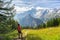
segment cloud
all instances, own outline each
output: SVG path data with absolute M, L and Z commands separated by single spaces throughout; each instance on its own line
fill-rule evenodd
M 60 8 L 59 4 L 60 6 L 60 0 L 12 0 L 14 1 L 13 4 L 14 2 L 16 6 L 27 6 L 25 7 L 30 6 L 35 6 L 36 7 L 37 6 L 50 8 L 56 8 L 54 7 L 59 8 Z
M 40 6 L 36 7 L 36 10 L 47 9 L 51 9 L 49 8 L 39 7 Z
M 17 13 L 22 13 L 26 11 L 30 10 L 34 7 L 23 7 L 15 6 L 16 12 Z

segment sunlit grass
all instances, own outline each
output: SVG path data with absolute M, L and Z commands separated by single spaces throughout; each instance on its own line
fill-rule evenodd
M 24 29 L 24 30 L 22 30 L 23 34 L 25 34 L 25 32 L 27 32 L 27 36 L 26 36 L 27 40 L 60 40 L 60 27 L 43 28 L 43 29 Z M 5 36 L 7 40 L 9 39 L 11 40 L 11 39 L 13 39 L 13 38 L 17 38 L 18 34 L 17 30 L 13 31 L 13 32 L 10 32 L 6 34 L 0 34 L 0 36 Z M 8 39 L 7 38 L 8 38 Z
M 54 28 L 49 28 L 36 30 L 29 30 L 28 37 L 27 39 L 29 40 L 33 39 L 31 40 L 38 40 L 36 39 L 41 40 L 60 40 L 60 27 L 52 27 Z

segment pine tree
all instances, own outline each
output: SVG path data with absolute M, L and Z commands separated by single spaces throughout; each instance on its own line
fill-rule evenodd
M 15 15 L 14 4 L 12 6 L 12 2 L 11 4 L 12 0 L 8 1 L 4 0 L 6 1 L 2 0 L 0 0 L 0 33 L 5 33 L 11 30 L 13 27 L 12 25 L 15 25 L 12 23 L 16 23 L 15 22 L 13 19 L 14 13 Z

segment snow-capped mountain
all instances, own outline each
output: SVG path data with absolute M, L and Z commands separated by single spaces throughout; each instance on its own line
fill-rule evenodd
M 55 9 L 57 8 L 53 9 L 49 9 L 51 10 L 46 9 L 49 11 L 48 14 L 45 15 L 44 18 L 50 18 L 48 19 L 52 18 L 56 18 L 56 16 L 59 16 L 60 18 L 60 9 Z
M 52 9 L 40 9 L 32 8 L 32 9 L 19 14 L 17 14 L 18 19 L 20 20 L 20 24 L 26 26 L 31 26 L 38 25 L 42 23 L 44 23 L 48 20 L 52 18 L 60 17 L 60 9 L 56 8 Z
M 42 23 L 43 23 L 43 21 L 39 19 L 34 18 L 30 15 L 32 14 L 27 14 L 24 18 L 20 19 L 20 24 L 24 26 L 36 26 Z

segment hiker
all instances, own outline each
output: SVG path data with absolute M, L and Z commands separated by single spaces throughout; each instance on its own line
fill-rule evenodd
M 18 25 L 18 30 L 17 28 L 18 32 L 18 36 L 20 40 L 22 37 L 21 27 L 19 23 Z

